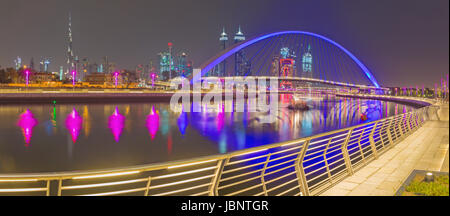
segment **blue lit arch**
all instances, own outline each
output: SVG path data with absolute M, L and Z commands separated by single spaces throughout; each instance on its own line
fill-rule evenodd
M 342 51 L 348 55 L 361 69 L 365 75 L 375 87 L 379 88 L 380 87 L 376 79 L 365 65 L 350 52 L 339 44 L 330 39 L 320 35 L 314 33 L 302 31 L 283 31 L 267 34 L 249 39 L 228 49 L 223 52 L 219 53 L 219 55 L 213 58 L 205 63 L 200 67 L 202 76 L 212 69 L 221 62 L 227 58 L 240 50 L 260 41 L 268 38 L 286 34 L 300 34 L 307 35 L 322 39 L 337 47 Z

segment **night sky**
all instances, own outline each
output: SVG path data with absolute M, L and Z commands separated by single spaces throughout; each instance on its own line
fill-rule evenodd
M 65 65 L 66 37 L 68 25 L 68 13 L 72 12 L 73 49 L 80 58 L 88 57 L 91 62 L 101 63 L 105 55 L 121 69 L 134 69 L 137 64 L 147 64 L 152 59 L 157 62 L 157 54 L 167 48 L 167 43 L 172 42 L 176 51 L 185 51 L 196 67 L 220 51 L 218 38 L 224 25 L 229 36 L 234 35 L 240 23 L 243 32 L 248 37 L 281 30 L 296 30 L 309 31 L 326 36 L 341 44 L 366 64 L 383 86 L 412 86 L 424 84 L 430 87 L 449 71 L 449 0 L 443 0 L 313 0 L 307 1 L 265 0 L 83 0 L 0 0 L 0 68 L 12 67 L 15 56 L 22 56 L 23 63 L 28 65 L 32 56 L 37 69 L 41 56 L 49 56 L 53 58 L 50 70 L 57 71 L 60 65 Z

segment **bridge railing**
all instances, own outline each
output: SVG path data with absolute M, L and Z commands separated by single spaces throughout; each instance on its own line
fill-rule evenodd
M 424 107 L 410 112 L 375 121 L 299 139 L 247 149 L 231 153 L 198 158 L 187 160 L 98 171 L 24 174 L 0 174 L 0 195 L 39 195 L 44 196 L 93 195 L 97 196 L 106 195 L 153 195 L 157 196 L 170 195 L 266 195 L 274 196 L 317 195 L 378 157 L 410 133 L 416 130 L 429 118 L 428 113 L 429 107 Z

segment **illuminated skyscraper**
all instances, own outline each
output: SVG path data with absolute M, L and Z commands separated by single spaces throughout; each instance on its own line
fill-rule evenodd
M 22 59 L 18 56 L 14 61 L 15 65 L 15 69 L 18 70 L 22 67 Z
M 36 69 L 34 67 L 34 58 L 32 57 L 30 61 L 30 69 L 32 70 Z
M 66 54 L 67 60 L 67 72 L 66 76 L 71 76 L 71 71 L 77 69 L 75 68 L 74 55 L 72 45 L 72 41 L 71 18 L 71 13 L 69 13 L 69 21 L 68 25 L 69 25 L 68 29 L 67 44 L 67 50 Z
M 235 76 L 243 76 L 250 75 L 250 63 L 247 59 L 244 51 L 242 50 L 241 50 L 235 53 Z M 237 33 L 236 33 L 234 37 L 234 41 L 235 43 L 239 43 L 245 40 L 245 37 L 241 30 L 240 25 Z
M 296 72 L 296 66 L 295 59 L 296 57 L 295 52 L 291 51 L 288 47 L 283 47 L 280 49 L 280 53 L 279 55 L 275 55 L 272 60 L 271 67 L 270 75 L 272 76 L 279 77 L 291 77 L 295 76 Z M 288 81 L 283 81 L 281 82 L 280 83 L 280 87 L 291 88 L 293 87 L 292 82 Z
M 312 60 L 311 48 L 309 44 L 306 53 L 303 54 L 302 59 L 302 70 L 303 72 L 302 77 L 310 78 L 314 77 L 312 75 Z
M 291 77 L 295 76 L 296 72 L 296 64 L 295 59 L 296 57 L 295 52 L 291 51 L 288 47 L 282 47 L 280 50 L 280 54 L 273 57 L 271 67 L 270 75 L 278 77 L 287 76 Z
M 175 67 L 174 60 L 172 53 L 172 46 L 173 44 L 169 42 L 168 44 L 169 50 L 168 48 L 168 52 L 163 52 L 158 54 L 159 56 L 159 72 L 160 70 L 159 78 L 163 80 L 167 80 L 172 78 L 172 72 L 175 71 Z
M 219 65 L 217 69 L 217 76 L 222 77 L 220 76 L 225 76 L 226 72 L 226 60 L 223 60 Z M 228 37 L 226 33 L 225 32 L 225 28 L 223 28 L 223 30 L 220 36 L 219 40 L 221 43 L 221 49 L 224 50 L 226 49 L 226 44 L 228 40 Z
M 50 63 L 51 63 L 50 59 L 52 58 L 48 57 L 42 57 L 39 63 L 40 63 L 40 72 L 48 72 Z

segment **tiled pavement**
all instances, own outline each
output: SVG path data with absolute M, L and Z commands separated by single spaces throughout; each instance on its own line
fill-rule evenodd
M 377 159 L 371 162 L 366 166 L 357 171 L 353 174 L 320 195 L 324 196 L 390 196 L 394 195 L 403 182 L 414 169 L 437 171 L 444 171 L 448 172 L 449 162 L 449 122 L 448 121 L 428 121 L 423 126 L 400 142 L 383 154 Z M 448 104 L 446 111 L 448 117 Z

